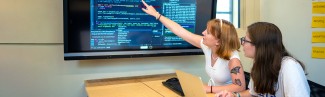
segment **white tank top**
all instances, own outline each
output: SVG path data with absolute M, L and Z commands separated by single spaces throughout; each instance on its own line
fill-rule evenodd
M 208 83 L 213 86 L 220 86 L 230 84 L 232 84 L 232 81 L 230 72 L 228 62 L 229 64 L 229 60 L 223 59 L 219 57 L 218 58 L 212 68 L 211 61 L 211 56 L 212 52 L 210 48 L 203 44 L 203 38 L 201 41 L 201 49 L 203 50 L 205 57 L 206 63 L 205 67 L 206 71 L 210 78 L 210 81 Z M 236 58 L 240 60 L 239 56 L 238 51 L 233 51 L 231 56 L 230 59 Z

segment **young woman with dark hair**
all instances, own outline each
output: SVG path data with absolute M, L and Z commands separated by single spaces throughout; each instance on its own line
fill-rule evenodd
M 280 29 L 275 25 L 271 23 L 265 22 L 258 22 L 249 26 L 245 37 L 241 38 L 241 43 L 244 50 L 245 56 L 253 59 L 253 66 L 251 70 L 251 79 L 249 83 L 249 89 L 243 92 L 237 93 L 233 93 L 225 91 L 216 94 L 216 97 L 231 97 L 235 96 L 248 97 L 254 96 L 271 97 L 310 97 L 310 90 L 305 73 L 305 67 L 303 63 L 292 56 L 288 52 L 284 46 L 282 39 L 282 35 Z

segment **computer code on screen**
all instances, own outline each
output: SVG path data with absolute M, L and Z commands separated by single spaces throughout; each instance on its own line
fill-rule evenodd
M 136 49 L 157 49 L 174 48 L 176 49 L 180 48 L 191 47 L 192 45 L 175 35 L 158 21 L 157 21 L 155 17 L 149 15 L 142 11 L 142 9 L 144 6 L 140 0 L 90 0 L 90 50 L 101 50 Z M 152 6 L 161 14 L 178 23 L 183 27 L 189 31 L 194 33 L 195 29 L 196 13 L 197 9 L 196 0 L 145 0 L 148 4 Z

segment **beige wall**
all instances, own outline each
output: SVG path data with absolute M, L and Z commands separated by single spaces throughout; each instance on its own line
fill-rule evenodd
M 1 24 L 0 29 L 1 34 L 0 37 L 0 43 L 63 43 L 63 15 L 63 8 L 62 6 L 63 0 L 0 0 L 0 13 L 1 11 L 0 20 Z
M 323 74 L 325 73 L 324 69 L 325 67 L 325 59 L 319 59 L 311 58 L 311 46 L 318 46 L 325 47 L 325 43 L 311 43 L 311 39 L 312 31 L 325 31 L 325 28 L 317 28 L 311 29 L 312 9 L 312 0 L 261 0 L 261 21 L 266 21 L 271 22 L 279 26 L 282 32 L 283 36 L 283 40 L 286 47 L 289 52 L 294 56 L 300 60 L 306 65 L 308 74 L 308 79 L 323 85 L 325 85 L 325 78 Z M 320 15 L 325 16 L 324 14 L 317 14 Z
M 92 79 L 118 77 L 154 74 L 169 73 L 174 72 L 174 69 L 179 69 L 202 76 L 204 80 L 208 79 L 204 70 L 204 56 L 184 56 L 162 57 L 135 58 L 100 60 L 72 61 L 63 61 L 63 15 L 62 0 L 0 0 L 0 23 L 1 21 L 0 31 L 0 97 L 87 97 L 84 88 L 84 80 Z M 272 14 L 270 14 L 260 11 L 259 0 L 243 0 L 243 5 L 241 10 L 244 16 L 241 20 L 243 29 L 238 29 L 239 36 L 245 36 L 245 27 L 253 22 L 257 21 L 261 18 L 264 20 L 276 21 L 271 17 L 267 17 Z M 317 74 L 321 74 L 323 70 L 315 68 L 321 64 L 316 64 L 314 68 L 309 68 L 310 75 L 312 75 L 311 79 L 319 81 L 323 78 L 317 78 Z M 241 60 L 244 66 L 245 71 L 250 71 L 252 61 L 250 59 L 243 57 L 241 51 Z M 271 10 L 272 5 L 266 5 L 267 2 L 263 1 L 262 3 L 261 9 Z M 303 60 L 303 61 L 310 64 L 314 62 L 323 62 L 323 61 L 311 59 Z M 288 38 L 287 43 L 295 40 L 292 38 Z M 289 45 L 289 49 L 294 49 L 293 45 Z M 309 28 L 303 28 L 296 31 L 303 30 Z M 301 53 L 300 57 L 305 58 Z M 292 28 L 295 26 L 289 26 Z
M 175 69 L 179 69 L 202 76 L 205 81 L 207 77 L 204 70 L 204 56 L 185 56 L 163 57 L 131 58 L 120 59 L 98 60 L 72 61 L 64 61 L 63 54 L 63 0 L 0 0 L 0 23 L 1 21 L 0 31 L 0 97 L 87 97 L 84 87 L 84 80 L 104 78 L 131 76 L 147 75 L 168 73 L 172 73 Z
M 71 61 L 63 61 L 63 46 L 60 44 L 48 45 L 12 44 L 0 44 L 0 51 L 1 54 L 0 59 L 0 97 L 87 97 L 84 88 L 84 80 L 104 78 L 132 76 L 169 73 L 174 72 L 174 69 L 179 69 L 206 77 L 203 66 L 204 60 L 204 56 L 190 56 L 164 57 L 142 58 L 123 59 L 101 60 Z
M 260 8 L 259 4 L 260 0 L 241 0 L 241 15 L 242 13 L 241 20 L 241 26 L 237 31 L 239 37 L 244 37 L 246 34 L 246 30 L 248 25 L 257 21 L 259 21 L 260 17 Z M 252 65 L 252 59 L 245 57 L 244 54 L 242 46 L 240 49 L 241 52 L 239 53 L 241 60 L 242 65 L 243 63 L 243 67 L 245 71 L 250 72 Z

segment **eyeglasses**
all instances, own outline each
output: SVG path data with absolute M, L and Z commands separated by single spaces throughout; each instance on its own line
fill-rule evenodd
M 245 39 L 245 37 L 241 37 L 243 38 L 240 38 L 242 46 L 245 42 L 247 42 L 253 44 L 254 44 L 254 43 Z

